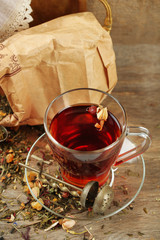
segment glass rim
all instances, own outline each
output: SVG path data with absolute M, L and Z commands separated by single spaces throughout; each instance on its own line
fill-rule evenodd
M 117 145 L 120 141 L 126 132 L 127 128 L 127 117 L 126 112 L 124 108 L 118 100 L 110 94 L 102 90 L 91 88 L 75 88 L 70 90 L 69 90 L 62 93 L 53 99 L 48 106 L 45 112 L 44 119 L 44 127 L 47 137 L 55 144 L 59 147 L 71 153 L 79 154 L 83 154 L 87 155 L 92 153 L 100 153 L 110 149 Z M 122 132 L 119 138 L 111 144 L 103 148 L 97 149 L 99 150 L 86 151 L 82 151 L 69 148 L 61 144 L 51 135 L 49 130 L 47 126 L 47 119 L 48 113 L 53 103 L 64 95 L 71 92 L 77 91 L 81 91 L 82 90 L 89 90 L 99 92 L 105 95 L 106 95 L 116 102 L 120 107 L 123 113 L 124 119 L 124 130 L 122 127 Z

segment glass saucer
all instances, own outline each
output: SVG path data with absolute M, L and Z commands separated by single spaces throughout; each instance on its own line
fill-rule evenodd
M 43 181 L 43 186 L 40 190 L 40 199 L 44 197 L 41 191 L 45 191 L 49 194 L 52 204 L 49 208 L 46 203 L 42 204 L 40 200 L 34 194 L 29 184 L 28 177 L 30 171 L 25 167 L 25 175 L 28 187 L 31 193 L 35 200 L 39 202 L 44 208 L 60 218 L 66 218 L 78 220 L 97 220 L 102 219 L 113 216 L 123 210 L 133 202 L 139 193 L 142 188 L 144 182 L 145 176 L 145 163 L 142 155 L 139 157 L 130 160 L 118 166 L 119 167 L 111 170 L 110 176 L 107 183 L 111 186 L 114 193 L 114 198 L 112 202 L 110 207 L 102 214 L 93 213 L 92 208 L 85 209 L 81 207 L 80 202 L 80 198 L 75 196 L 75 189 L 67 187 L 68 193 L 62 191 L 65 185 L 59 184 L 55 184 L 55 181 L 49 179 L 42 174 L 46 173 L 56 178 L 63 180 L 61 176 L 58 163 L 54 160 L 46 137 L 45 132 L 35 141 L 30 150 L 27 156 L 25 165 L 31 167 L 42 173 L 39 177 Z

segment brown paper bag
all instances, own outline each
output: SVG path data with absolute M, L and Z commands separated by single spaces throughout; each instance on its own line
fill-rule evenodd
M 15 126 L 25 124 L 33 125 L 42 124 L 45 111 L 48 105 L 55 97 L 63 92 L 73 88 L 88 87 L 95 88 L 110 92 L 114 87 L 117 81 L 115 61 L 115 55 L 113 50 L 111 38 L 108 32 L 102 28 L 92 13 L 87 12 L 83 13 L 73 14 L 58 18 L 40 25 L 18 33 L 6 40 L 0 44 L 0 87 L 6 96 L 13 111 L 13 114 L 7 116 L 0 121 L 0 124 L 6 126 Z

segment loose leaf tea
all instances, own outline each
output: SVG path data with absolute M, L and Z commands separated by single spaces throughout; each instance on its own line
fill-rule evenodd
M 0 95 L 0 122 L 6 115 L 10 114 L 14 113 L 13 112 L 7 100 L 6 96 L 4 96 Z
M 9 222 L 15 226 L 14 221 L 18 222 L 19 216 L 23 217 L 24 223 L 25 224 L 15 227 L 23 234 L 24 239 L 29 239 L 29 226 L 34 226 L 42 229 L 46 229 L 54 227 L 58 228 L 62 227 L 59 223 L 61 219 L 41 206 L 41 210 L 32 208 L 32 203 L 36 202 L 30 193 L 24 177 L 24 169 L 18 165 L 20 162 L 24 164 L 29 150 L 36 138 L 41 135 L 44 131 L 42 126 L 33 127 L 25 126 L 26 127 L 12 128 L 7 128 L 9 134 L 7 140 L 0 145 L 0 220 Z M 45 206 L 56 212 L 61 214 L 64 216 L 69 213 L 83 213 L 84 210 L 81 206 L 79 199 L 79 195 L 73 194 L 73 189 L 68 192 L 62 191 L 65 189 L 63 185 L 55 186 L 56 184 L 48 179 L 43 178 L 43 172 L 41 176 L 34 172 L 28 174 L 28 181 L 32 190 L 33 188 L 38 198 L 42 199 Z M 17 182 L 22 185 L 26 194 L 23 193 L 26 197 L 25 201 L 19 201 L 22 199 L 18 195 L 16 199 L 18 207 L 15 211 L 8 208 L 8 202 L 13 203 L 13 199 L 5 196 L 4 191 L 10 184 L 14 183 L 14 187 Z M 90 111 L 91 117 L 95 118 L 95 122 L 97 122 L 97 107 L 95 108 L 87 108 L 87 115 Z M 50 156 L 49 156 L 41 150 L 41 155 L 42 159 L 49 163 Z M 97 133 L 102 134 L 105 129 L 105 123 L 102 130 L 96 129 L 93 122 L 93 127 Z M 8 114 L 11 110 L 6 103 L 3 107 L 6 106 L 6 109 L 0 109 Z M 131 171 L 126 172 L 127 177 L 138 177 L 134 174 Z M 84 232 L 76 232 L 67 228 L 67 230 L 71 234 L 84 234 Z M 126 196 L 126 187 L 121 185 L 122 194 Z M 88 209 L 88 216 L 93 214 L 92 207 Z M 110 118 L 113 120 L 109 111 L 106 123 Z M 35 139 L 30 135 L 34 132 L 36 137 Z M 11 190 L 16 192 L 16 186 Z M 114 200 L 113 205 L 118 207 Z M 25 228 L 24 232 L 18 229 Z M 13 228 L 11 234 L 15 234 Z M 74 223 L 70 222 L 69 227 Z M 24 222 L 29 219 L 29 223 Z M 60 171 L 55 174 L 59 175 Z M 140 235 L 144 234 L 139 232 Z M 31 142 L 27 140 L 29 138 Z

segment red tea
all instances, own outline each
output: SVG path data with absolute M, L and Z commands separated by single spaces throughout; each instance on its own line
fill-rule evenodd
M 106 180 L 106 174 L 109 170 L 114 161 L 117 154 L 110 152 L 110 158 L 105 158 L 105 151 L 100 151 L 100 153 L 88 152 L 89 151 L 99 150 L 104 148 L 116 141 L 121 134 L 121 127 L 118 121 L 114 115 L 110 112 L 108 112 L 108 117 L 101 131 L 98 130 L 94 125 L 98 122 L 96 113 L 91 106 L 82 105 L 78 105 L 69 107 L 56 114 L 51 123 L 50 128 L 50 132 L 54 139 L 62 145 L 70 149 L 79 150 L 76 152 L 58 149 L 52 142 L 51 145 L 52 148 L 58 161 L 62 168 L 61 170 L 64 179 L 69 182 L 75 184 L 79 186 L 83 186 L 89 181 L 94 180 L 98 180 L 101 186 Z M 108 151 L 107 154 L 108 157 Z

